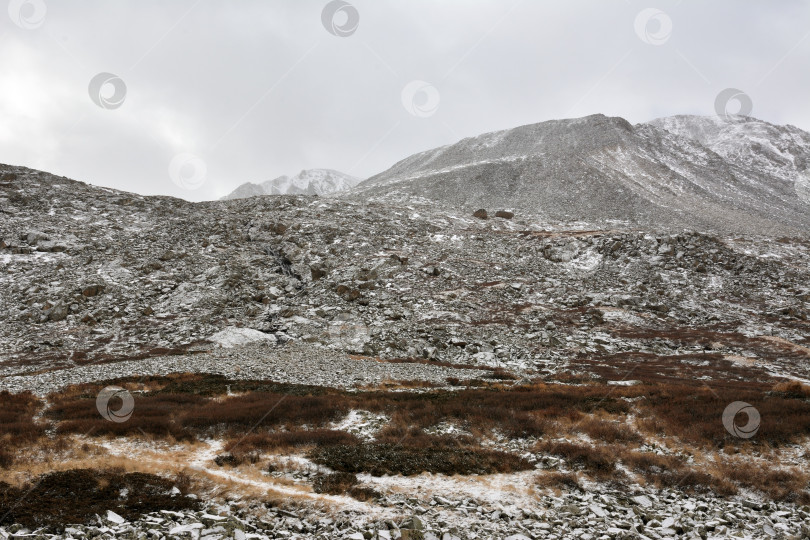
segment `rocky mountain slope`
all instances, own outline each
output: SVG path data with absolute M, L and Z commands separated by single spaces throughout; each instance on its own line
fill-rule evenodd
M 535 213 L 552 222 L 583 222 L 678 230 L 685 228 L 709 231 L 761 234 L 802 234 L 810 229 L 810 198 L 803 196 L 802 183 L 807 179 L 810 134 L 792 126 L 776 126 L 753 118 L 741 117 L 726 119 L 681 116 L 632 125 L 623 119 L 596 115 L 578 119 L 549 121 L 468 138 L 451 145 L 416 154 L 360 184 L 352 196 L 390 202 L 400 202 L 421 198 L 457 208 L 504 207 Z
M 241 185 L 228 195 L 222 198 L 224 201 L 261 195 L 327 195 L 349 190 L 362 180 L 331 169 L 311 169 L 303 170 L 295 176 L 283 176 L 257 184 L 249 182 Z
M 473 216 L 469 209 L 410 199 L 405 204 L 305 195 L 288 195 L 195 203 L 116 191 L 25 168 L 0 166 L 0 537 L 118 537 L 414 539 L 507 539 L 801 537 L 810 533 L 808 454 L 810 379 L 810 240 L 805 236 L 747 236 L 584 223 L 551 223 L 529 211 Z M 754 439 L 742 439 L 724 426 L 726 406 L 742 400 L 761 411 L 761 429 Z M 708 147 L 651 127 L 689 148 Z M 109 397 L 110 385 L 132 401 Z
M 807 324 L 810 257 L 807 239 L 718 237 L 691 232 L 664 233 L 615 227 L 609 229 L 548 227 L 530 215 L 483 220 L 427 205 L 396 206 L 300 196 L 287 196 L 195 203 L 164 197 L 146 197 L 93 186 L 25 168 L 4 166 L 0 172 L 0 261 L 1 372 L 8 374 L 92 362 L 150 357 L 254 339 L 249 332 L 234 333 L 233 326 L 250 329 L 282 348 L 288 342 L 391 359 L 414 358 L 538 372 L 594 368 L 571 364 L 584 353 L 598 359 L 641 350 L 666 355 L 703 354 L 710 334 L 713 354 L 760 358 L 760 367 L 810 378 L 803 350 L 810 344 Z

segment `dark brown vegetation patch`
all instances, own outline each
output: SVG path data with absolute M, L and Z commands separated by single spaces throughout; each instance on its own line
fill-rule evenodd
M 234 452 L 239 451 L 259 450 L 263 451 L 314 446 L 320 446 L 348 445 L 359 443 L 359 439 L 353 435 L 344 431 L 324 429 L 315 429 L 311 430 L 296 429 L 288 431 L 267 433 L 256 433 L 228 441 L 225 446 L 226 450 Z
M 546 472 L 541 474 L 536 477 L 535 482 L 538 487 L 556 489 L 581 490 L 581 486 L 576 474 L 571 472 L 561 472 L 556 471 L 552 472 Z
M 346 494 L 360 501 L 366 501 L 376 499 L 380 497 L 380 493 L 369 487 L 358 485 L 359 481 L 355 474 L 344 472 L 336 472 L 327 474 L 318 474 L 313 481 L 313 490 L 317 493 L 321 493 L 335 495 L 341 495 Z
M 31 528 L 47 526 L 61 529 L 70 524 L 85 524 L 95 520 L 96 515 L 104 515 L 110 510 L 128 519 L 137 519 L 141 514 L 163 510 L 176 511 L 190 509 L 199 509 L 197 501 L 182 494 L 171 495 L 176 483 L 168 479 L 145 473 L 123 473 L 85 469 L 76 469 L 46 474 L 32 481 L 30 485 L 15 487 L 0 482 L 0 525 L 18 523 Z
M 810 400 L 786 397 L 771 391 L 769 386 L 754 388 L 705 387 L 697 388 L 673 385 L 655 385 L 645 390 L 641 408 L 644 413 L 641 423 L 649 430 L 659 434 L 679 437 L 683 441 L 691 442 L 706 447 L 722 447 L 729 444 L 737 445 L 744 441 L 727 432 L 722 422 L 723 412 L 728 405 L 737 401 L 749 403 L 759 411 L 761 419 L 759 429 L 750 443 L 766 442 L 771 445 L 776 446 L 801 440 L 810 435 Z M 741 414 L 736 420 L 741 426 L 747 422 L 747 415 Z
M 44 434 L 45 426 L 34 422 L 34 416 L 42 405 L 41 401 L 30 393 L 13 394 L 3 391 L 0 395 L 0 469 L 10 468 L 15 462 L 15 450 L 21 446 L 29 444 Z
M 439 473 L 447 475 L 460 474 L 464 475 L 502 473 L 514 472 L 533 468 L 532 464 L 522 458 L 507 453 L 489 450 L 465 448 L 423 448 L 382 443 L 347 446 L 338 446 L 316 449 L 309 454 L 310 459 L 319 464 L 327 466 L 336 471 L 352 473 L 366 472 L 376 476 L 401 474 L 405 476 L 416 475 L 424 472 Z
M 135 385 L 125 380 L 76 387 L 51 397 L 52 406 L 47 413 L 62 433 L 171 436 L 177 439 L 222 435 L 236 440 L 248 432 L 252 434 L 245 444 L 260 448 L 282 447 L 287 440 L 293 447 L 307 444 L 296 437 L 314 437 L 313 444 L 324 444 L 333 434 L 317 432 L 294 435 L 273 435 L 283 427 L 290 432 L 305 425 L 308 430 L 320 429 L 354 409 L 383 413 L 391 418 L 390 425 L 401 430 L 416 428 L 424 430 L 443 422 L 454 423 L 477 436 L 487 436 L 492 429 L 511 437 L 555 436 L 561 425 L 569 424 L 607 444 L 641 442 L 641 435 L 626 424 L 627 415 L 634 412 L 643 431 L 710 448 L 766 443 L 775 446 L 799 441 L 810 434 L 810 403 L 805 386 L 791 384 L 770 384 L 751 382 L 704 385 L 650 384 L 618 388 L 597 384 L 535 384 L 509 387 L 469 388 L 460 391 L 396 392 L 374 391 L 353 393 L 332 389 L 282 385 L 264 381 L 230 382 L 217 376 L 187 375 L 138 383 L 141 389 L 133 389 L 136 410 L 128 422 L 117 423 L 104 420 L 96 410 L 95 396 L 106 384 Z M 726 406 L 735 401 L 748 402 L 759 411 L 762 421 L 756 436 L 748 441 L 737 438 L 725 430 L 721 418 Z M 29 408 L 37 406 L 35 398 L 20 398 L 21 424 L 11 429 L 41 433 L 31 420 Z M 224 396 L 228 389 L 238 395 Z
M 759 474 L 724 474 L 720 468 L 727 456 L 777 452 L 782 445 L 805 442 L 810 434 L 810 389 L 800 384 L 782 381 L 734 380 L 679 383 L 650 382 L 633 386 L 610 386 L 583 379 L 571 384 L 538 383 L 513 386 L 491 383 L 485 388 L 468 387 L 454 391 L 439 389 L 419 392 L 355 391 L 279 384 L 268 381 L 230 381 L 217 375 L 183 375 L 121 380 L 74 387 L 49 397 L 52 404 L 42 422 L 62 433 L 165 436 L 180 439 L 225 437 L 227 453 L 222 465 L 247 463 L 266 451 L 308 451 L 323 463 L 341 472 L 370 472 L 374 474 L 417 474 L 424 471 L 457 474 L 496 472 L 528 468 L 518 457 L 481 450 L 478 442 L 497 433 L 512 438 L 539 438 L 538 451 L 562 456 L 573 470 L 600 480 L 626 482 L 628 474 L 654 486 L 729 494 L 744 486 L 782 500 L 804 500 L 808 492 L 802 476 L 794 474 L 786 489 L 775 488 L 786 475 L 777 463 L 763 465 Z M 32 417 L 42 405 L 31 395 L 12 396 L 0 394 L 0 402 L 7 404 L 0 417 L 11 432 L 36 437 L 43 433 Z M 130 390 L 135 397 L 135 412 L 129 421 L 119 424 L 102 419 L 96 409 L 95 397 L 101 388 L 113 383 Z M 351 409 L 383 414 L 389 419 L 372 444 L 362 443 L 351 434 L 330 429 L 328 424 L 345 416 Z M 761 417 L 759 431 L 751 439 L 740 439 L 726 431 L 721 418 L 727 405 L 740 400 L 755 406 Z M 642 442 L 661 437 L 688 454 L 710 456 L 693 464 L 683 458 L 636 451 Z M 467 435 L 431 435 L 439 424 L 449 424 Z M 554 440 L 573 438 L 586 433 L 595 445 Z M 0 467 L 9 465 L 14 452 L 0 453 Z M 748 418 L 742 413 L 736 423 L 744 424 Z
M 4 390 L 0 395 L 0 442 L 4 448 L 7 445 L 16 445 L 34 440 L 43 434 L 44 427 L 34 422 L 34 416 L 42 405 L 41 401 L 30 393 L 12 394 Z
M 317 493 L 323 493 L 337 495 L 343 494 L 359 482 L 355 474 L 346 472 L 337 472 L 329 474 L 320 474 L 316 476 L 313 482 L 313 490 Z
M 806 470 L 795 467 L 785 468 L 771 468 L 768 464 L 744 459 L 736 459 L 731 461 L 723 462 L 719 467 L 719 472 L 724 478 L 736 482 L 742 486 L 760 491 L 773 500 L 792 502 L 804 505 L 810 503 L 810 477 Z
M 559 456 L 565 459 L 568 464 L 574 467 L 581 468 L 599 478 L 609 478 L 616 474 L 617 457 L 609 448 L 602 446 L 594 446 L 572 443 L 565 441 L 558 442 L 550 441 L 544 441 L 537 444 L 535 450 Z

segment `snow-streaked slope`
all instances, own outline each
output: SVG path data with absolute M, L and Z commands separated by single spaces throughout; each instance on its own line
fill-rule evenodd
M 247 183 L 240 186 L 233 192 L 222 198 L 225 200 L 243 198 L 259 195 L 328 195 L 348 190 L 359 183 L 361 179 L 330 169 L 312 169 L 310 170 L 303 170 L 295 176 L 282 176 L 259 184 Z
M 363 182 L 349 196 L 402 202 L 415 198 L 428 199 L 455 207 L 512 208 L 556 221 L 579 220 L 596 224 L 618 221 L 641 226 L 761 233 L 806 233 L 810 228 L 810 207 L 797 194 L 794 183 L 806 167 L 810 150 L 810 135 L 792 126 L 776 126 L 750 118 L 738 118 L 725 122 L 716 118 L 676 117 L 633 126 L 624 119 L 595 115 L 578 119 L 550 121 L 477 136 L 408 157 L 386 171 Z

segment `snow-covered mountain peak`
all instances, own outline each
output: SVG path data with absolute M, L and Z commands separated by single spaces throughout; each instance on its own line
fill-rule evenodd
M 317 195 L 322 196 L 349 190 L 359 183 L 361 179 L 330 169 L 310 169 L 301 171 L 296 175 L 291 177 L 284 175 L 258 184 L 252 183 L 243 184 L 222 199 L 235 199 L 261 195 Z

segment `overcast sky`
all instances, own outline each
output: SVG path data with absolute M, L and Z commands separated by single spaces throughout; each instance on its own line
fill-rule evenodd
M 146 194 L 167 194 L 191 200 L 216 199 L 247 180 L 256 182 L 310 168 L 332 168 L 364 178 L 379 173 L 410 154 L 485 132 L 546 120 L 602 113 L 638 122 L 674 114 L 715 114 L 716 95 L 729 87 L 743 92 L 727 104 L 731 113 L 750 100 L 752 117 L 810 128 L 810 1 L 765 1 L 505 0 L 353 0 L 337 4 L 322 0 L 128 0 L 12 0 L 0 23 L 0 162 L 29 166 L 95 184 Z

